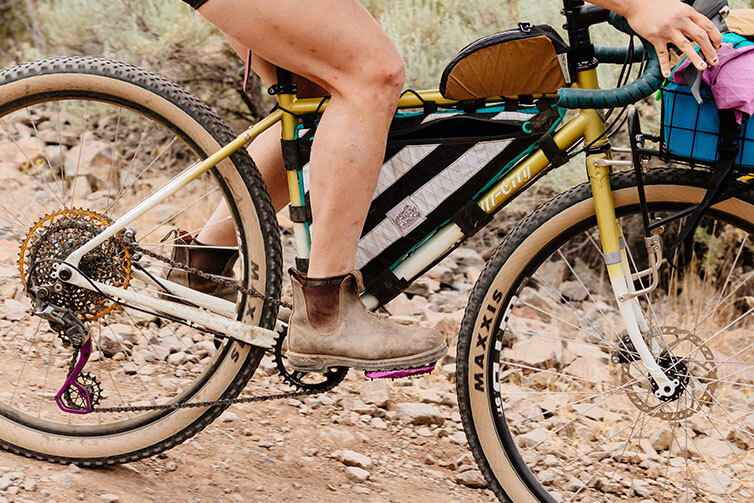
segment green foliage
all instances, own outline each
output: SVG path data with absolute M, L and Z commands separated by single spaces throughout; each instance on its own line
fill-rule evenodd
M 257 116 L 256 100 L 242 101 L 241 85 L 243 64 L 220 33 L 186 4 L 177 0 L 118 0 L 114 2 L 101 2 L 97 0 L 38 0 L 40 28 L 47 38 L 50 49 L 45 56 L 79 55 L 98 56 L 121 61 L 154 71 L 184 87 L 210 103 L 228 118 L 244 116 L 249 117 L 249 109 Z
M 0 39 L 5 41 L 0 63 L 5 65 L 14 60 L 61 55 L 81 55 L 100 56 L 127 62 L 158 72 L 218 107 L 225 116 L 257 115 L 263 104 L 259 91 L 250 100 L 239 93 L 242 65 L 221 34 L 181 0 L 118 0 L 107 2 L 96 0 L 0 0 Z M 407 64 L 407 86 L 414 88 L 436 88 L 443 69 L 462 47 L 482 36 L 515 27 L 519 21 L 551 25 L 560 29 L 562 18 L 559 12 L 563 2 L 554 0 L 362 0 L 396 44 Z M 626 37 L 606 26 L 593 29 L 593 40 L 601 45 L 619 45 L 625 43 Z M 601 69 L 602 84 L 608 88 L 615 80 L 616 70 Z M 754 0 L 733 0 L 732 8 L 752 7 Z
M 16 59 L 24 52 L 28 49 L 31 39 L 32 29 L 31 20 L 28 15 L 27 4 L 24 0 L 0 0 L 0 40 L 2 43 L 0 46 L 0 64 L 5 65 Z

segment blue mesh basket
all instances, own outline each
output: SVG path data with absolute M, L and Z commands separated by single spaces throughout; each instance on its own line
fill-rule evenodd
M 717 106 L 709 88 L 703 87 L 701 91 L 703 102 L 700 107 L 695 100 L 689 87 L 668 83 L 662 90 L 662 129 L 663 151 L 669 157 L 689 162 L 710 165 L 714 164 L 718 158 L 719 119 Z M 743 124 L 741 129 L 742 147 L 736 162 L 736 167 L 749 169 L 754 168 L 754 128 L 748 129 L 748 121 Z

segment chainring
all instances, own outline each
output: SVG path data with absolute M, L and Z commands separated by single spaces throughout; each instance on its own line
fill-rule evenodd
M 92 321 L 104 317 L 117 305 L 95 291 L 60 282 L 56 274 L 61 261 L 67 258 L 71 253 L 96 236 L 112 222 L 108 217 L 84 209 L 65 209 L 45 216 L 33 225 L 22 243 L 19 255 L 20 277 L 28 295 L 32 286 L 54 286 L 47 301 L 52 304 L 67 308 L 74 312 L 84 321 Z M 129 250 L 122 243 L 122 236 L 118 235 L 118 240 L 112 239 L 106 241 L 82 257 L 78 269 L 91 280 L 121 288 L 128 288 L 131 277 L 131 259 Z
M 327 391 L 333 388 L 342 382 L 345 378 L 348 372 L 348 368 L 342 367 L 329 368 L 326 373 L 310 373 L 289 369 L 286 364 L 286 358 L 284 354 L 284 344 L 287 333 L 287 327 L 283 327 L 278 333 L 274 349 L 274 359 L 278 372 L 285 383 L 302 391 L 319 392 Z
M 640 360 L 633 362 L 625 362 L 621 364 L 621 384 L 626 390 L 626 395 L 638 409 L 659 419 L 671 421 L 681 421 L 692 416 L 701 410 L 703 406 L 714 403 L 714 393 L 717 386 L 717 374 L 714 353 L 699 337 L 676 327 L 666 326 L 661 328 L 663 336 L 672 351 L 689 345 L 693 346 L 693 350 L 680 350 L 681 356 L 701 354 L 701 358 L 680 357 L 675 355 L 663 355 L 658 363 L 669 374 L 679 378 L 682 384 L 680 392 L 665 400 L 661 400 L 655 397 L 653 384 Z

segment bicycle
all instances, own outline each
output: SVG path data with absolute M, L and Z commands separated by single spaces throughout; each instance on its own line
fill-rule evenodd
M 362 300 L 372 309 L 387 301 L 490 221 L 490 217 L 584 144 L 589 181 L 550 200 L 517 225 L 496 250 L 473 289 L 459 335 L 457 385 L 466 435 L 481 470 L 498 498 L 520 502 L 604 497 L 609 491 L 635 497 L 663 491 L 670 498 L 704 493 L 715 481 L 728 499 L 744 497 L 752 479 L 742 453 L 754 444 L 746 404 L 751 383 L 746 342 L 752 252 L 746 241 L 753 225 L 754 201 L 742 179 L 707 213 L 692 248 L 692 266 L 682 271 L 668 267 L 661 251 L 706 190 L 707 169 L 644 168 L 653 151 L 644 148 L 635 111 L 630 111 L 632 149 L 611 148 L 606 120 L 596 109 L 624 107 L 652 94 L 660 87 L 659 65 L 651 47 L 595 48 L 589 37 L 590 26 L 608 21 L 619 30 L 633 34 L 624 19 L 576 0 L 563 1 L 571 45 L 581 56 L 574 86 L 555 95 L 531 96 L 532 107 L 520 107 L 513 97 L 492 97 L 467 103 L 447 99 L 438 91 L 409 91 L 401 98 L 398 117 L 414 124 L 436 114 L 468 119 L 480 114 L 498 114 L 528 140 L 505 158 L 490 154 L 481 170 L 487 178 L 462 210 L 415 228 L 425 235 L 391 251 L 390 261 L 369 262 L 392 244 L 359 260 L 373 268 Z M 320 392 L 339 384 L 345 370 L 335 368 L 320 376 L 285 371 L 281 347 L 286 325 L 279 318 L 282 258 L 277 221 L 263 182 L 243 146 L 280 121 L 299 265 L 307 264 L 309 222 L 305 191 L 305 145 L 328 99 L 297 99 L 290 73 L 278 70 L 277 108 L 237 137 L 202 103 L 161 78 L 129 66 L 97 59 L 65 58 L 27 64 L 0 72 L 0 134 L 20 152 L 19 169 L 2 168 L 0 281 L 5 299 L 2 348 L 7 352 L 0 378 L 12 387 L 0 408 L 0 446 L 13 452 L 50 461 L 95 466 L 129 462 L 157 454 L 191 437 L 217 417 L 243 390 L 266 350 L 274 350 L 286 379 L 298 392 L 245 399 L 251 401 Z M 220 199 L 227 203 L 239 237 L 237 279 L 210 277 L 239 291 L 235 304 L 162 279 L 158 271 L 169 267 L 201 272 L 166 258 L 180 241 L 157 236 L 180 227 L 196 230 Z M 640 79 L 613 91 L 599 91 L 596 63 L 645 63 Z M 22 300 L 29 297 L 37 323 L 27 327 Z M 732 485 L 723 464 L 736 461 L 740 482 Z M 190 166 L 171 178 L 155 170 L 177 164 Z M 709 456 L 710 445 L 730 450 L 729 456 Z M 190 202 L 171 205 L 172 195 L 189 193 Z M 569 121 L 552 110 L 579 109 Z M 633 155 L 630 161 L 612 160 L 615 151 Z M 7 252 L 20 240 L 20 255 Z M 635 169 L 612 174 L 614 166 Z M 85 364 L 99 373 L 82 372 Z

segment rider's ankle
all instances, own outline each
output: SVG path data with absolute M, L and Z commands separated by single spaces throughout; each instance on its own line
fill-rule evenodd
M 345 275 L 322 278 L 316 278 L 298 273 L 297 276 L 302 285 L 308 320 L 312 327 L 317 331 L 323 333 L 333 332 L 338 326 L 339 318 L 340 291 L 342 282 L 346 277 Z

